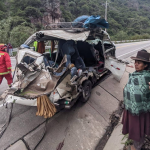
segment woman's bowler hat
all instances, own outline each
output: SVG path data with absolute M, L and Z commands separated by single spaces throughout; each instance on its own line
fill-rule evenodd
M 150 54 L 147 52 L 142 51 L 138 51 L 137 56 L 135 57 L 131 57 L 131 59 L 136 60 L 138 60 L 146 62 L 150 62 Z

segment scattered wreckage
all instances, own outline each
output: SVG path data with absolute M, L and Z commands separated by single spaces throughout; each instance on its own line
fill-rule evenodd
M 1 97 L 3 98 L 4 103 L 16 103 L 24 105 L 33 106 L 37 106 L 37 99 L 42 95 L 47 95 L 51 103 L 57 108 L 63 108 L 70 109 L 78 99 L 83 102 L 87 102 L 90 96 L 92 87 L 100 78 L 110 70 L 114 76 L 119 82 L 125 70 L 126 64 L 120 60 L 116 59 L 115 54 L 116 49 L 114 43 L 112 43 L 108 34 L 108 33 L 100 28 L 77 28 L 73 27 L 69 28 L 61 28 L 55 25 L 54 27 L 47 30 L 40 31 L 34 34 L 28 38 L 19 50 L 16 57 L 17 62 L 16 69 L 16 81 L 12 85 L 12 87 L 4 92 Z M 40 44 L 38 52 L 34 51 L 29 47 L 34 41 L 38 41 Z M 51 52 L 44 52 L 45 48 L 43 45 L 48 42 L 52 43 L 51 44 Z

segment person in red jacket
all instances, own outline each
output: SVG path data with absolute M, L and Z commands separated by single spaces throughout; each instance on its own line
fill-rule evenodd
M 4 77 L 6 78 L 7 82 L 9 87 L 11 87 L 11 85 L 13 81 L 11 71 L 11 62 L 9 54 L 7 52 L 7 46 L 3 45 L 0 45 L 0 85 Z

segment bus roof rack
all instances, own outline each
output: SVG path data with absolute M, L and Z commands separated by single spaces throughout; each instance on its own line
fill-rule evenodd
M 55 23 L 49 24 L 45 26 L 45 29 L 52 30 L 76 30 L 83 31 L 88 30 L 82 26 L 84 26 L 85 25 L 81 22 L 58 22 L 60 23 Z

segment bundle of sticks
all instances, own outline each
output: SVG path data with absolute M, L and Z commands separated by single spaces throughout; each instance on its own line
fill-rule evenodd
M 53 116 L 57 111 L 55 106 L 49 99 L 47 95 L 43 95 L 37 98 L 37 111 L 36 115 L 39 116 L 44 116 L 44 118 L 49 118 Z

